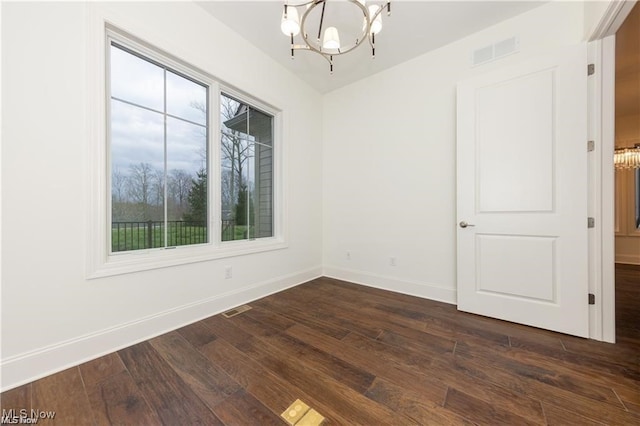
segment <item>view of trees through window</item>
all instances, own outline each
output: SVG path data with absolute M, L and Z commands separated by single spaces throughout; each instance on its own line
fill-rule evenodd
M 109 56 L 111 200 L 111 252 L 207 243 L 208 239 L 208 213 L 207 193 L 208 171 L 208 86 L 112 42 Z
M 220 102 L 221 144 L 221 191 L 222 241 L 262 238 L 273 236 L 273 117 L 252 107 L 226 94 L 222 94 Z
M 221 208 L 211 213 L 208 186 L 211 179 L 208 162 L 209 132 L 209 86 L 112 40 L 109 51 L 109 118 L 111 221 L 111 252 L 117 252 L 208 243 L 211 216 L 219 220 L 221 241 L 248 240 L 274 236 L 273 204 L 273 161 L 274 117 L 225 92 L 220 95 L 220 176 L 213 178 L 220 191 Z

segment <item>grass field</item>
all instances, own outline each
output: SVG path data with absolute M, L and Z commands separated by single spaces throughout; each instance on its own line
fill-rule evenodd
M 253 226 L 249 227 L 244 225 L 235 225 L 228 227 L 222 231 L 222 241 L 226 241 L 239 240 L 247 239 L 247 228 L 250 228 L 250 232 L 253 232 Z
M 119 229 L 112 226 L 112 233 L 111 237 L 112 245 L 112 252 L 128 251 L 144 249 L 165 247 L 164 240 L 164 225 L 158 221 L 151 226 L 147 226 L 146 222 L 132 222 L 130 226 L 119 226 Z M 167 238 L 167 247 L 208 243 L 206 226 L 193 226 L 185 225 L 184 222 L 169 222 Z M 242 225 L 224 227 L 222 234 L 222 241 L 229 241 L 246 239 L 247 229 L 249 227 Z

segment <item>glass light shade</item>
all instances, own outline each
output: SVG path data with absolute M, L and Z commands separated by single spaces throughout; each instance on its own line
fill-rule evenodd
M 640 146 L 637 146 L 633 148 L 616 149 L 614 156 L 614 162 L 616 169 L 633 169 L 640 168 Z
M 381 31 L 382 27 L 382 16 L 380 13 L 371 23 L 371 27 L 370 29 L 371 33 L 376 34 L 377 34 Z M 376 5 L 372 5 L 368 7 L 369 11 L 369 17 L 372 18 L 377 13 L 380 8 L 380 7 Z
M 287 9 L 287 14 L 286 19 L 284 11 L 283 12 L 281 22 L 281 30 L 286 36 L 295 35 L 299 34 L 300 31 L 299 16 L 296 8 L 289 6 Z
M 322 46 L 326 49 L 340 49 L 340 41 L 338 31 L 335 27 L 327 27 L 324 33 Z

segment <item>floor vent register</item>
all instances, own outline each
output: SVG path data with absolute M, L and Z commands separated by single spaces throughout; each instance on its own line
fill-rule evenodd
M 251 309 L 252 308 L 248 305 L 242 305 L 235 308 L 234 308 L 222 313 L 222 315 L 226 318 L 231 318 L 242 313 L 247 311 Z

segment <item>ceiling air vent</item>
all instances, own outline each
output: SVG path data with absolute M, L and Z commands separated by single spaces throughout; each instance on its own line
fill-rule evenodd
M 519 42 L 517 37 L 512 37 L 475 50 L 472 54 L 472 66 L 476 66 L 484 64 L 517 52 L 519 48 Z

